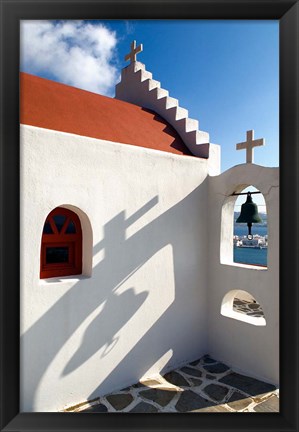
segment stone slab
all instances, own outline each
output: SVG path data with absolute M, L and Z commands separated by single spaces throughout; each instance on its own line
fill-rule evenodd
M 229 399 L 227 403 L 229 407 L 237 411 L 243 410 L 244 409 L 250 405 L 253 401 L 253 399 L 249 398 L 245 395 L 239 392 L 234 392 L 230 398 Z
M 209 374 L 206 374 L 206 378 L 210 380 L 215 380 L 217 377 L 213 375 Z
M 214 406 L 216 405 L 212 402 L 211 402 L 190 390 L 187 390 L 182 393 L 178 401 L 175 406 L 176 410 L 181 413 L 186 412 L 196 412 L 203 408 L 205 408 Z
M 161 406 L 164 407 L 172 400 L 176 393 L 177 392 L 164 390 L 155 389 L 151 389 L 149 390 L 145 390 L 140 392 L 139 395 L 149 400 L 153 401 L 157 403 Z
M 204 388 L 203 391 L 208 396 L 215 400 L 219 402 L 223 400 L 228 393 L 228 389 L 220 385 L 216 384 L 210 384 Z
M 189 367 L 182 367 L 184 368 L 179 369 L 183 372 L 194 377 L 200 377 L 202 376 L 202 372 L 200 370 Z
M 204 369 L 211 373 L 216 373 L 216 374 L 225 372 L 229 370 L 229 367 L 223 363 L 215 363 L 217 364 L 209 365 L 204 365 Z
M 270 398 L 263 402 L 255 406 L 254 409 L 255 412 L 279 412 L 279 398 L 275 395 L 274 395 L 270 397 Z
M 208 355 L 207 355 L 203 357 L 203 362 L 206 363 L 216 363 L 217 361 L 212 358 Z
M 140 402 L 142 403 L 137 404 L 134 408 L 129 411 L 131 413 L 153 413 L 158 412 L 158 409 L 154 406 L 150 404 L 144 402 Z
M 130 394 L 114 394 L 116 395 L 111 395 L 106 397 L 106 398 L 111 405 L 112 405 L 114 409 L 119 410 L 121 410 L 127 407 L 133 400 L 133 396 Z
M 231 386 L 240 390 L 252 396 L 253 396 L 273 391 L 277 388 L 275 386 L 258 380 L 253 378 L 233 372 L 218 380 L 221 382 Z
M 170 372 L 166 374 L 165 373 L 164 377 L 167 381 L 174 385 L 179 386 L 189 386 L 188 382 L 178 373 L 176 372 Z
M 225 406 L 221 405 L 214 405 L 216 406 L 212 406 L 205 408 L 200 409 L 199 412 L 231 412 Z
M 249 304 L 248 307 L 251 309 L 260 309 L 260 305 L 258 304 L 257 304 L 251 303 L 253 304 Z
M 190 380 L 194 386 L 199 386 L 201 385 L 203 381 L 199 379 L 195 378 L 190 378 Z
M 91 406 L 79 412 L 83 413 L 104 413 L 108 412 L 108 410 L 106 406 L 102 404 L 98 404 Z

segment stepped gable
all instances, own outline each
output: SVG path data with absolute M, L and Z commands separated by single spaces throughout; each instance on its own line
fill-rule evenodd
M 180 107 L 178 100 L 169 96 L 169 92 L 161 87 L 161 83 L 151 78 L 152 74 L 146 70 L 144 64 L 137 61 L 133 61 L 126 67 L 122 71 L 121 78 L 121 82 L 116 85 L 116 98 L 125 101 L 151 109 L 157 113 L 169 123 L 173 126 L 191 152 L 195 155 L 202 158 L 209 158 L 211 147 L 216 145 L 210 143 L 209 134 L 198 129 L 199 125 L 198 121 L 188 117 L 188 111 Z M 218 149 L 212 148 L 213 153 Z
M 122 101 L 86 91 L 49 80 L 25 73 L 20 73 L 20 123 L 33 126 L 100 139 L 154 149 L 182 155 L 192 155 L 177 132 L 167 121 L 151 110 Z

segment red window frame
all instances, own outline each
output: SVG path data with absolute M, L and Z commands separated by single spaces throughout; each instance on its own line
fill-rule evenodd
M 45 223 L 49 223 L 53 233 L 42 233 L 40 264 L 40 279 L 55 277 L 75 275 L 82 274 L 82 232 L 80 220 L 77 214 L 68 209 L 61 207 L 57 207 L 47 215 Z M 46 256 L 47 247 L 59 247 L 68 248 L 68 261 L 59 263 L 47 263 Z M 65 220 L 60 231 L 57 228 L 54 218 L 56 215 L 64 216 Z M 75 227 L 75 233 L 66 233 L 67 228 L 71 220 Z

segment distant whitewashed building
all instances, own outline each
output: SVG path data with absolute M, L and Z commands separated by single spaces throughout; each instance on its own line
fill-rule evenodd
M 188 111 L 160 85 L 136 58 L 133 44 L 129 65 L 123 69 L 120 83 L 116 87 L 116 98 L 110 98 L 23 73 L 20 78 L 21 102 L 21 385 L 20 395 L 21 411 L 56 411 L 85 400 L 89 400 L 135 383 L 142 377 L 165 372 L 208 353 L 239 371 L 277 385 L 279 381 L 279 314 L 278 257 L 279 243 L 279 169 L 262 167 L 249 160 L 220 174 L 220 146 L 211 143 L 209 133 L 199 129 L 198 121 L 188 117 Z M 233 263 L 233 213 L 236 194 L 251 184 L 264 194 L 268 215 L 268 264 L 267 268 Z M 239 320 L 233 311 L 233 298 L 242 298 L 242 293 L 255 299 L 263 308 L 265 324 L 257 319 Z

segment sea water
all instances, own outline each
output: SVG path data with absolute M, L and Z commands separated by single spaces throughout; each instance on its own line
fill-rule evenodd
M 234 247 L 234 262 L 248 264 L 258 265 L 263 266 L 267 266 L 267 249 L 252 248 Z M 252 230 L 252 235 L 266 236 L 268 232 L 267 225 L 254 225 L 253 223 Z M 247 224 L 235 224 L 234 229 L 234 235 L 237 235 L 241 237 L 247 236 L 248 232 Z
M 253 223 L 251 231 L 252 235 L 254 235 L 256 234 L 260 236 L 264 236 L 268 234 L 268 230 L 267 225 L 259 225 L 255 226 Z M 241 237 L 243 236 L 247 236 L 248 232 L 248 228 L 246 224 L 235 224 L 234 227 L 234 235 L 237 235 Z

